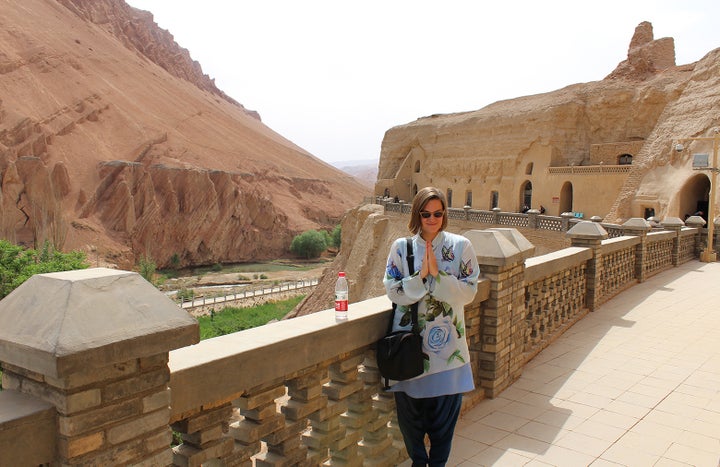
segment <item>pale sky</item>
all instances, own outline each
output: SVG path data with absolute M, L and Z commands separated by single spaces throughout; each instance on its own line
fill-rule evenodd
M 427 115 L 476 110 L 496 101 L 557 90 L 571 84 L 601 80 L 626 58 L 628 47 L 636 26 L 643 21 L 652 22 L 655 38 L 674 37 L 677 65 L 695 62 L 720 45 L 720 0 L 606 0 L 602 2 L 560 1 L 400 0 L 126 0 L 131 6 L 152 12 L 157 25 L 168 30 L 224 92 L 249 109 L 258 111 L 266 125 L 322 160 L 330 162 L 378 159 L 384 131 Z

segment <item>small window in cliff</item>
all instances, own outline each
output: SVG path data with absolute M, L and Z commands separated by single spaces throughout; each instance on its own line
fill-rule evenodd
M 468 190 L 466 193 L 466 201 L 465 206 L 467 206 L 471 207 L 472 205 L 472 191 Z
M 527 164 L 525 172 L 526 175 L 532 175 L 534 162 L 531 162 Z
M 499 195 L 498 191 L 492 191 L 491 194 L 491 204 L 490 208 L 491 210 L 498 207 L 499 203 Z
M 452 189 L 448 188 L 447 191 L 446 195 L 448 206 L 447 206 L 448 208 L 452 207 Z
M 420 171 L 420 161 L 416 161 L 415 164 L 414 171 L 415 173 L 419 173 Z
M 618 164 L 621 165 L 631 165 L 632 163 L 632 155 L 628 154 L 623 154 L 618 157 Z

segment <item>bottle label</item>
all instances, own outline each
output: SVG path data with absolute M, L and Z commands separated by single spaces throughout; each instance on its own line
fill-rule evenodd
M 348 300 L 336 300 L 335 303 L 335 311 L 340 311 L 347 312 L 348 310 Z

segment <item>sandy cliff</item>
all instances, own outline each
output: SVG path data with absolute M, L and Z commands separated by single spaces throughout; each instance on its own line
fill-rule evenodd
M 140 255 L 149 255 L 161 266 L 176 260 L 182 265 L 248 261 L 283 256 L 293 236 L 306 229 L 334 227 L 346 210 L 356 205 L 371 191 L 348 175 L 323 162 L 264 125 L 258 115 L 224 94 L 167 32 L 157 27 L 149 13 L 135 10 L 120 0 L 31 0 L 20 2 L 0 1 L 0 193 L 0 236 L 31 247 L 47 238 L 67 249 L 85 249 L 95 258 L 129 269 Z

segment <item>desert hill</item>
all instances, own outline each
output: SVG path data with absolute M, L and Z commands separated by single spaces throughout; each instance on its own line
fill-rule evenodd
M 0 237 L 32 247 L 48 239 L 65 250 L 80 249 L 90 252 L 91 259 L 130 269 L 140 255 L 150 256 L 159 266 L 204 264 L 258 260 L 283 256 L 293 236 L 307 229 L 332 228 L 348 209 L 357 205 L 372 191 L 349 175 L 320 160 L 263 124 L 258 113 L 247 109 L 219 89 L 169 33 L 156 26 L 151 14 L 130 7 L 121 0 L 31 0 L 3 3 L 0 30 Z

